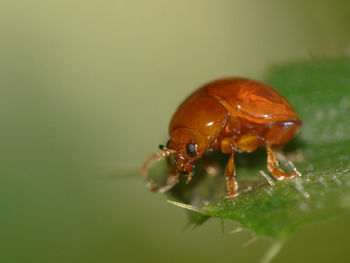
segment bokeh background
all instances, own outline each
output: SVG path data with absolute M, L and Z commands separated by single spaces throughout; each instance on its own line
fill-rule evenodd
M 49 1 L 12 1 L 2 0 L 0 4 L 0 118 L 1 122 L 0 137 L 1 170 L 0 183 L 0 262 L 214 262 L 257 262 L 271 244 L 271 240 L 261 239 L 246 247 L 242 245 L 252 237 L 249 232 L 227 234 L 238 225 L 232 222 L 225 222 L 225 234 L 218 219 L 213 219 L 195 230 L 182 230 L 187 223 L 184 211 L 165 202 L 166 197 L 150 193 L 138 176 L 139 167 L 145 157 L 157 150 L 157 144 L 166 142 L 168 122 L 179 102 L 195 88 L 208 81 L 223 76 L 242 76 L 263 80 L 271 67 L 299 61 L 350 56 L 350 4 L 348 0 L 280 1 L 276 0 L 258 1 L 233 0 L 147 1 L 106 0 L 94 1 L 71 0 Z M 349 253 L 350 215 L 345 215 L 336 219 L 301 229 L 288 242 L 273 262 L 348 262 Z

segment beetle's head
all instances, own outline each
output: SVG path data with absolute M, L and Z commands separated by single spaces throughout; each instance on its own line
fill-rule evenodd
M 204 138 L 199 132 L 193 129 L 180 127 L 171 132 L 171 137 L 168 143 L 166 148 L 174 151 L 174 158 L 177 171 L 182 174 L 187 174 L 191 173 L 194 165 L 198 158 L 200 158 L 204 152 L 206 147 Z
M 142 175 L 146 177 L 147 169 L 148 165 L 155 160 L 159 160 L 171 155 L 174 155 L 175 164 L 177 172 L 188 176 L 188 182 L 191 178 L 192 174 L 192 170 L 197 159 L 201 157 L 205 150 L 206 146 L 206 142 L 204 136 L 197 131 L 193 129 L 179 127 L 172 131 L 170 135 L 170 139 L 166 146 L 160 144 L 159 148 L 163 151 L 154 154 L 149 157 L 144 163 L 141 170 Z

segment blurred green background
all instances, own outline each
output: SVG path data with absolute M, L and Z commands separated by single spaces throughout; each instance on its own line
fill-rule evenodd
M 1 145 L 0 209 L 0 262 L 214 262 L 257 262 L 271 244 L 270 240 L 261 239 L 246 247 L 241 246 L 251 238 L 249 231 L 233 235 L 227 233 L 238 225 L 225 221 L 225 235 L 221 231 L 220 221 L 214 219 L 194 230 L 183 231 L 186 221 L 184 211 L 165 202 L 165 196 L 151 194 L 138 176 L 139 167 L 145 157 L 157 150 L 157 144 L 166 142 L 168 121 L 179 103 L 195 88 L 208 81 L 223 76 L 242 76 L 262 80 L 272 66 L 297 61 L 350 56 L 350 3 L 346 0 L 280 1 L 276 0 L 256 1 L 233 0 L 229 1 L 120 1 L 65 1 L 2 1 L 0 5 L 0 87 Z M 293 236 L 273 262 L 347 262 L 350 255 L 347 245 L 350 240 L 350 214 L 334 220 L 302 229 Z

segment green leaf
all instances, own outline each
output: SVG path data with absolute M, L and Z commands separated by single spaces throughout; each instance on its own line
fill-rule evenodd
M 259 170 L 267 173 L 266 164 L 266 154 L 263 148 L 251 154 L 236 154 L 237 179 L 239 184 L 240 194 L 234 198 L 226 199 L 225 179 L 223 173 L 227 156 L 217 153 L 208 156 L 216 168 L 216 173 L 208 172 L 201 161 L 196 169 L 193 181 L 187 186 L 182 179 L 169 193 L 170 197 L 180 203 L 173 203 L 188 209 L 190 222 L 197 225 L 202 224 L 208 217 L 218 217 L 237 221 L 244 227 L 250 229 L 258 235 L 282 238 L 286 237 L 295 231 L 298 227 L 307 223 L 319 221 L 349 210 L 350 206 L 350 60 L 340 59 L 341 60 L 302 63 L 275 68 L 266 82 L 275 88 L 288 99 L 303 121 L 303 126 L 300 134 L 285 147 L 284 156 L 293 162 L 302 176 L 290 180 L 278 181 L 271 185 L 260 175 Z M 156 173 L 164 179 L 166 172 L 158 167 L 150 172 L 154 177 Z M 284 165 L 284 169 L 288 169 L 288 165 Z

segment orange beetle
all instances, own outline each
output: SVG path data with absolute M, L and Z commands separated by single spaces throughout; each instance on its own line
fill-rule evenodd
M 235 151 L 251 152 L 255 150 L 261 145 L 267 148 L 267 168 L 276 179 L 280 180 L 297 176 L 296 172 L 287 173 L 278 168 L 278 164 L 271 146 L 282 145 L 288 142 L 298 131 L 303 124 L 292 107 L 284 97 L 271 87 L 251 80 L 240 78 L 225 78 L 210 83 L 200 88 L 191 94 L 179 107 L 172 118 L 169 128 L 170 139 L 167 146 L 160 145 L 161 152 L 152 155 L 144 162 L 141 173 L 146 176 L 148 164 L 157 159 L 167 158 L 169 170 L 169 174 L 167 184 L 160 188 L 150 182 L 149 187 L 154 190 L 166 191 L 178 182 L 178 172 L 187 176 L 186 184 L 191 180 L 193 167 L 198 159 L 207 151 L 217 150 L 230 155 L 225 171 L 227 183 L 227 197 L 232 197 L 236 195 L 238 186 L 235 178 L 234 155 Z M 169 156 L 174 154 L 176 173 L 173 168 Z

